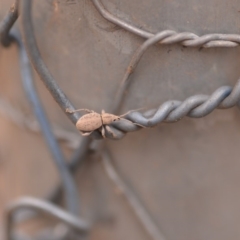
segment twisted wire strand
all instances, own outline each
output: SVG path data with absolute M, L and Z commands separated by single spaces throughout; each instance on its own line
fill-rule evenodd
M 10 34 L 9 36 L 9 32 L 12 27 L 16 21 L 18 17 L 18 4 L 19 0 L 15 0 L 15 1 L 10 8 L 9 12 L 8 13 L 0 23 L 0 40 L 1 44 L 5 47 L 9 46 L 12 40 Z
M 240 79 L 239 79 L 233 90 L 231 86 L 224 86 L 219 88 L 215 91 L 210 96 L 206 95 L 198 95 L 192 96 L 188 98 L 184 101 L 178 101 L 174 100 L 168 101 L 164 103 L 156 109 L 149 110 L 144 113 L 137 112 L 132 112 L 126 115 L 124 120 L 123 118 L 118 122 L 112 123 L 112 126 L 123 132 L 129 132 L 138 130 L 142 127 L 153 127 L 163 121 L 168 122 L 175 122 L 181 119 L 185 116 L 193 118 L 200 118 L 205 116 L 212 112 L 215 109 L 225 109 L 230 108 L 238 103 L 240 99 L 240 93 L 236 99 L 232 97 L 235 92 L 240 92 L 240 86 L 239 88 Z M 122 135 L 118 135 L 120 136 L 115 137 L 122 137 Z M 228 100 L 231 99 L 231 101 Z
M 6 239 L 9 240 L 14 240 L 14 235 L 13 237 L 12 231 L 14 223 L 14 218 L 15 214 L 18 210 L 25 209 L 30 209 L 43 213 L 47 214 L 65 223 L 74 229 L 81 232 L 85 232 L 89 231 L 90 227 L 89 223 L 88 223 L 84 220 L 69 213 L 63 210 L 48 202 L 41 200 L 29 197 L 25 197 L 14 201 L 8 205 L 5 211 L 6 218 L 5 229 Z
M 163 121 L 168 122 L 175 122 L 186 116 L 194 118 L 198 118 L 203 117 L 211 113 L 215 108 L 224 109 L 230 108 L 234 106 L 239 102 L 240 98 L 240 78 L 233 88 L 229 86 L 224 86 L 220 87 L 209 96 L 207 95 L 198 95 L 192 96 L 188 98 L 183 102 L 175 100 L 171 100 L 164 103 L 157 109 L 149 110 L 143 114 L 136 111 L 130 112 L 123 117 L 120 121 L 113 122 L 107 129 L 113 135 L 109 138 L 117 139 L 121 139 L 124 135 L 124 133 L 138 130 L 142 127 L 153 127 L 159 123 Z M 120 90 L 118 95 L 122 96 L 125 90 L 129 85 L 132 81 L 130 81 L 130 76 L 136 68 L 141 58 L 146 51 L 154 44 L 171 35 L 172 31 L 167 31 L 158 33 L 154 36 L 146 40 L 135 52 L 129 64 L 122 80 Z
M 204 36 L 199 36 L 193 33 L 189 32 L 183 32 L 179 33 L 175 31 L 171 31 L 171 34 L 164 39 L 158 42 L 165 45 L 168 44 L 174 44 L 179 43 L 187 47 L 202 47 L 206 48 L 221 47 L 237 47 L 240 43 L 240 35 L 236 34 L 220 34 L 216 33 L 203 35 Z M 134 34 L 144 38 L 152 38 L 155 34 L 139 28 L 118 18 L 106 10 L 100 0 L 91 0 L 98 11 L 102 16 L 104 18 L 110 22 Z M 165 30 L 161 32 L 164 34 L 171 30 Z

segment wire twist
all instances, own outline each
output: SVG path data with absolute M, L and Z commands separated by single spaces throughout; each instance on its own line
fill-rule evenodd
M 227 109 L 232 107 L 238 103 L 240 99 L 240 81 L 239 79 L 234 88 L 227 86 L 223 86 L 219 88 L 215 91 L 210 96 L 206 95 L 198 95 L 192 96 L 188 98 L 184 101 L 171 100 L 166 102 L 161 105 L 156 109 L 149 110 L 144 113 L 138 112 L 131 112 L 124 117 L 125 118 L 111 124 L 111 131 L 114 132 L 113 138 L 118 139 L 122 138 L 126 132 L 130 132 L 138 130 L 142 127 L 153 127 L 162 122 L 175 122 L 181 119 L 186 116 L 193 118 L 200 118 L 205 116 L 211 113 L 215 109 Z M 118 131 L 113 131 L 116 129 Z
M 166 45 L 169 44 L 174 44 L 179 43 L 187 47 L 202 47 L 206 48 L 219 47 L 237 47 L 240 43 L 240 35 L 236 34 L 220 34 L 216 33 L 203 35 L 204 36 L 199 36 L 193 33 L 189 32 L 184 32 L 180 33 L 173 31 L 169 30 L 165 30 L 160 33 L 166 34 L 164 33 L 168 32 L 169 34 L 167 37 L 158 43 Z M 108 12 L 100 1 L 101 0 L 92 0 L 94 5 L 103 18 L 116 25 L 134 34 L 147 39 L 153 37 L 155 34 L 137 27 L 120 19 L 109 12 Z

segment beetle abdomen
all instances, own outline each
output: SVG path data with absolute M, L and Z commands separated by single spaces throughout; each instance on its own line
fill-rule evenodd
M 102 125 L 102 120 L 100 114 L 93 112 L 95 113 L 92 113 L 86 114 L 79 119 L 76 124 L 77 129 L 80 131 L 86 132 L 90 132 L 95 130 L 101 127 Z

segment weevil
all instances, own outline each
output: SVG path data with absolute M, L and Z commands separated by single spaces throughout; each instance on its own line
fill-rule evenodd
M 100 128 L 101 128 L 101 133 L 104 139 L 105 137 L 105 126 L 106 126 L 116 121 L 120 120 L 124 116 L 131 112 L 139 110 L 144 108 L 140 108 L 135 110 L 131 110 L 126 113 L 119 116 L 113 114 L 107 113 L 103 110 L 102 110 L 101 114 L 98 113 L 88 109 L 78 109 L 73 111 L 69 109 L 66 109 L 66 112 L 71 113 L 77 112 L 80 111 L 84 111 L 88 113 L 86 114 L 79 118 L 79 119 L 76 124 L 76 127 L 80 132 L 83 136 L 88 136 L 94 131 Z M 132 123 L 138 126 L 144 128 L 146 127 L 142 125 L 137 123 Z M 124 119 L 128 122 L 130 120 Z
M 101 114 L 98 113 L 88 109 L 79 109 L 72 111 L 68 109 L 65 110 L 67 111 L 65 112 L 72 113 L 79 111 L 84 111 L 88 113 L 86 114 L 79 118 L 79 119 L 76 124 L 76 127 L 80 132 L 83 136 L 87 136 L 91 134 L 93 131 L 98 129 L 101 128 L 101 132 L 103 137 L 105 138 L 105 130 L 104 125 L 108 125 L 115 121 L 120 120 L 123 115 L 119 116 L 114 115 L 109 113 L 105 113 L 105 112 L 106 111 L 102 110 Z

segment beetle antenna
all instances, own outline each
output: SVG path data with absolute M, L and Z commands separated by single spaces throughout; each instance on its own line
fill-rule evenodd
M 67 113 L 73 113 L 81 111 L 84 111 L 90 113 L 94 112 L 94 111 L 87 109 L 82 109 L 70 110 L 68 107 L 66 110 Z
M 121 117 L 125 116 L 131 112 L 133 112 L 144 109 L 145 108 L 140 108 L 132 110 L 131 110 L 127 112 L 126 113 L 119 116 L 120 117 Z

